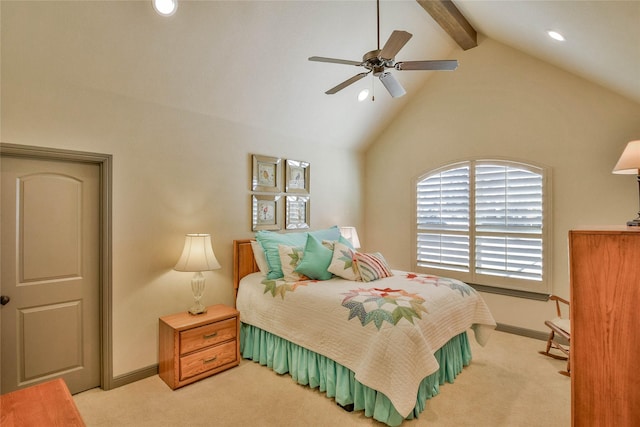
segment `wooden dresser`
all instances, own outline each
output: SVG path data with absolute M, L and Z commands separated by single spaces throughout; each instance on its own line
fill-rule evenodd
M 573 427 L 624 426 L 640 426 L 640 229 L 633 227 L 618 227 L 586 230 L 573 230 L 569 233 L 571 298 L 571 410 Z
M 173 389 L 178 388 L 240 364 L 239 342 L 239 312 L 233 308 L 223 305 L 207 306 L 207 312 L 200 315 L 191 315 L 187 311 L 159 318 L 159 376 Z

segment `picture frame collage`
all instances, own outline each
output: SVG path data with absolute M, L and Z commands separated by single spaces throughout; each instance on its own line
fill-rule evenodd
M 305 229 L 310 228 L 310 162 L 295 160 L 253 154 L 252 157 L 251 202 L 252 231 L 267 230 L 281 230 L 283 221 L 285 230 Z

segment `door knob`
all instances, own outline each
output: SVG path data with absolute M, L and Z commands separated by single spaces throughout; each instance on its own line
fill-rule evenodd
M 4 306 L 5 305 L 10 301 L 10 297 L 9 296 L 1 295 L 0 298 L 0 305 Z

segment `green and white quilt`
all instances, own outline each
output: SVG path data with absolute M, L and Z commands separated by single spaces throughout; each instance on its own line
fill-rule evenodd
M 439 367 L 433 353 L 454 337 L 472 328 L 479 344 L 484 345 L 496 324 L 486 304 L 473 288 L 459 280 L 393 270 L 393 276 L 370 282 L 350 281 L 338 278 L 325 281 L 310 280 L 293 282 L 281 280 L 264 280 L 264 275 L 255 272 L 241 280 L 237 300 L 242 322 L 255 326 L 336 361 L 353 371 L 357 380 L 367 386 L 385 394 L 400 414 L 406 417 L 415 406 L 418 387 L 422 379 L 436 371 Z

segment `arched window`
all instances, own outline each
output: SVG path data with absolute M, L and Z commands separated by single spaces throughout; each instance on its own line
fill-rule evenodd
M 448 165 L 419 177 L 416 184 L 416 271 L 426 271 L 457 278 L 473 284 L 541 293 L 548 293 L 549 252 L 547 248 L 549 238 L 550 218 L 547 171 L 541 167 L 512 161 L 498 160 L 472 160 Z

